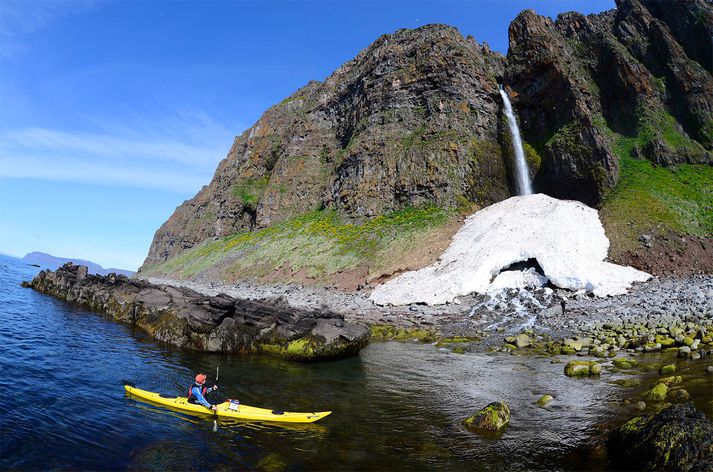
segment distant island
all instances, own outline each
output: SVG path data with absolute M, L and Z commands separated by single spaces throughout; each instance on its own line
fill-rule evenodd
M 133 271 L 111 268 L 104 268 L 99 264 L 86 260 L 74 258 L 68 258 L 58 257 L 42 252 L 32 252 L 25 255 L 21 260 L 25 262 L 43 267 L 49 268 L 54 270 L 68 262 L 72 262 L 76 265 L 84 265 L 88 267 L 88 272 L 101 275 L 107 275 L 111 273 L 121 274 L 129 276 L 134 275 Z

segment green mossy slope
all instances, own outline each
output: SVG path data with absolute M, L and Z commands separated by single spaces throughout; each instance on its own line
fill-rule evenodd
M 359 223 L 348 222 L 336 212 L 331 210 L 312 211 L 278 224 L 255 231 L 244 231 L 219 240 L 211 240 L 185 251 L 168 261 L 147 267 L 141 272 L 145 276 L 192 277 L 210 270 L 213 277 L 218 276 L 224 279 L 260 278 L 286 267 L 290 273 L 301 272 L 317 282 L 327 282 L 333 274 L 368 266 L 369 274 L 376 274 L 392 260 L 423 244 L 425 239 L 435 231 L 452 222 L 457 215 L 454 211 L 431 207 L 419 209 L 407 209 L 390 213 Z M 286 273 L 284 278 L 289 280 L 290 274 Z

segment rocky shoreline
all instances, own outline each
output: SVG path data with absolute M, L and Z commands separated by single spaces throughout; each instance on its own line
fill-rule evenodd
M 133 324 L 144 329 L 158 340 L 181 347 L 210 352 L 235 353 L 260 353 L 296 361 L 318 361 L 338 359 L 355 355 L 368 344 L 370 333 L 366 327 L 347 322 L 342 315 L 330 311 L 298 309 L 235 298 L 222 294 L 207 296 L 185 287 L 159 285 L 114 274 L 103 276 L 87 274 L 87 267 L 68 263 L 54 271 L 44 269 L 30 282 L 22 282 L 24 286 L 69 302 L 73 302 L 108 315 L 117 320 Z
M 706 326 L 713 324 L 713 275 L 706 274 L 683 277 L 655 277 L 645 283 L 635 284 L 629 293 L 613 297 L 597 298 L 586 293 L 546 288 L 533 291 L 512 290 L 486 295 L 471 295 L 459 298 L 455 303 L 436 306 L 414 305 L 399 307 L 374 305 L 368 298 L 368 290 L 351 293 L 325 288 L 308 287 L 297 284 L 264 284 L 247 281 L 229 285 L 205 280 L 184 280 L 148 278 L 148 282 L 184 287 L 212 296 L 224 293 L 236 298 L 244 298 L 296 309 L 333 311 L 342 315 L 346 321 L 374 326 L 385 325 L 397 329 L 436 333 L 440 337 L 482 337 L 481 347 L 486 348 L 500 345 L 504 336 L 513 336 L 528 329 L 553 339 L 564 339 L 601 330 L 604 326 L 647 325 L 651 328 L 689 323 Z

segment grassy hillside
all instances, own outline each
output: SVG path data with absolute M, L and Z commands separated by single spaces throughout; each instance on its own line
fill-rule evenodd
M 599 213 L 611 243 L 610 255 L 615 261 L 629 254 L 636 254 L 639 259 L 647 259 L 655 266 L 654 260 L 663 256 L 683 255 L 687 250 L 685 241 L 699 238 L 704 241 L 713 237 L 713 166 L 682 164 L 671 167 L 656 166 L 649 161 L 633 157 L 635 148 L 641 148 L 653 139 L 660 136 L 670 148 L 687 147 L 693 148 L 689 138 L 681 134 L 673 124 L 673 119 L 667 113 L 640 115 L 636 134 L 632 136 L 621 136 L 609 130 L 614 152 L 618 155 L 620 168 L 619 182 L 607 196 Z M 657 251 L 646 251 L 641 239 L 642 235 L 648 235 L 659 243 Z M 689 257 L 711 257 L 705 244 Z M 685 271 L 686 260 L 677 263 Z M 703 263 L 703 268 L 711 264 Z
M 322 284 L 329 284 L 334 281 L 336 274 L 352 274 L 362 282 L 405 269 L 410 269 L 421 260 L 431 262 L 445 249 L 451 236 L 457 229 L 458 214 L 454 211 L 431 207 L 419 209 L 408 209 L 394 212 L 359 223 L 346 222 L 337 212 L 331 210 L 313 211 L 272 226 L 252 232 L 246 231 L 218 240 L 211 240 L 183 252 L 171 260 L 144 268 L 143 276 L 165 276 L 185 278 L 203 275 L 229 281 L 247 278 L 266 280 L 307 280 Z

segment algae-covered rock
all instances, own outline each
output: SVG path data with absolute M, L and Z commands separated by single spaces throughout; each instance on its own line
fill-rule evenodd
M 637 366 L 639 364 L 636 360 L 629 358 L 613 358 L 611 361 L 613 365 L 617 368 L 622 369 L 630 369 Z
M 564 355 L 573 355 L 577 352 L 576 351 L 573 347 L 565 345 L 566 346 L 562 346 L 560 350 L 560 353 Z
M 644 417 L 636 417 L 627 422 L 611 434 L 608 444 L 608 449 L 613 462 L 623 469 L 693 472 L 713 470 L 713 423 L 690 403 L 672 405 L 654 416 Z
M 546 405 L 553 400 L 553 397 L 551 395 L 547 394 L 546 394 L 541 397 L 541 398 L 537 400 L 536 404 L 540 406 L 544 406 Z
M 657 383 L 663 384 L 667 386 L 668 387 L 670 387 L 675 384 L 681 383 L 683 380 L 683 376 L 677 375 L 679 376 L 671 376 L 662 378 L 657 381 Z
M 523 348 L 531 345 L 530 337 L 526 334 L 522 333 L 522 334 L 517 335 L 515 339 L 515 343 L 518 348 Z
M 686 401 L 690 399 L 690 395 L 686 389 L 680 388 L 670 389 L 666 396 L 666 400 L 670 402 L 681 402 Z
M 668 390 L 668 387 L 663 383 L 659 383 L 646 393 L 645 398 L 651 401 L 665 401 Z
M 463 425 L 466 429 L 477 432 L 500 432 L 509 424 L 511 412 L 508 405 L 503 402 L 493 402 L 462 422 Z
M 634 378 L 624 378 L 626 379 L 622 379 L 614 380 L 612 383 L 622 387 L 627 388 L 633 387 L 638 385 L 641 384 L 641 380 Z
M 580 377 L 589 376 L 600 375 L 602 370 L 601 366 L 597 363 L 592 361 L 569 361 L 565 366 L 564 371 L 567 376 L 574 377 Z
M 662 366 L 659 372 L 663 375 L 667 375 L 672 373 L 676 371 L 676 366 L 673 364 Z

